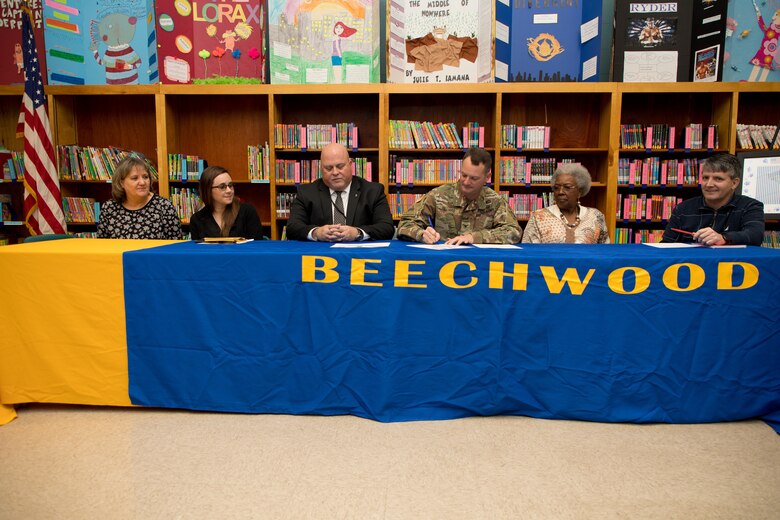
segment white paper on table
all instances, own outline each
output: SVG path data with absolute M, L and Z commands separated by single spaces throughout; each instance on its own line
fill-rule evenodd
M 372 242 L 358 242 L 334 243 L 329 247 L 336 248 L 382 248 L 389 247 L 390 242 Z
M 255 240 L 253 239 L 243 239 L 233 242 L 212 242 L 200 241 L 197 243 L 202 244 L 207 244 L 212 245 L 217 244 L 238 245 L 246 243 L 252 242 Z
M 459 245 L 437 244 L 410 244 L 409 247 L 413 247 L 425 249 L 438 250 L 457 249 L 461 249 L 466 245 Z
M 703 247 L 702 244 L 689 243 L 675 242 L 669 243 L 648 243 L 642 244 L 647 246 L 659 248 L 690 248 Z
M 522 247 L 512 244 L 470 244 L 473 246 L 478 248 L 491 249 L 522 249 Z

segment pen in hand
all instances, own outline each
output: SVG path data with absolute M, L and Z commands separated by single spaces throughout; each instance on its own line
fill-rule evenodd
M 671 230 L 676 232 L 693 236 L 696 233 L 688 231 L 676 228 L 670 228 Z
M 427 215 L 426 217 L 430 227 L 437 236 L 438 234 L 436 232 L 433 221 L 430 215 Z M 442 241 L 440 239 L 434 242 L 435 243 L 442 243 Z

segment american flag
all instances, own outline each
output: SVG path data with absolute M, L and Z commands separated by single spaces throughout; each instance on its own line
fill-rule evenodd
M 25 88 L 17 132 L 24 136 L 24 182 L 25 186 L 24 205 L 25 222 L 32 235 L 65 233 L 65 221 L 51 135 L 51 131 L 45 103 L 44 91 L 36 44 L 34 38 L 29 7 L 23 7 L 22 12 L 22 42 L 25 78 Z

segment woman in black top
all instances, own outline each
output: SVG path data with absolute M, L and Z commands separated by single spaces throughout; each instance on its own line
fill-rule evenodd
M 149 239 L 163 239 L 180 240 L 182 236 L 180 222 L 176 209 L 170 201 L 152 192 L 152 179 L 145 160 L 134 156 L 128 156 L 117 165 L 112 176 L 112 198 L 102 204 L 97 231 L 98 238 Z
M 204 207 L 191 216 L 190 223 L 190 231 L 192 240 L 200 240 L 206 237 L 239 237 L 255 239 L 262 239 L 262 231 L 261 224 L 256 211 L 253 206 L 239 202 L 235 195 L 234 187 L 231 176 L 225 168 L 218 166 L 208 166 L 201 175 L 199 186 L 200 196 Z

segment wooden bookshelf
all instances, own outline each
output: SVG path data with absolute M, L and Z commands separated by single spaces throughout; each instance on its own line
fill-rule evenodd
M 388 186 L 390 154 L 421 158 L 458 158 L 463 151 L 393 150 L 389 147 L 389 121 L 393 119 L 455 123 L 459 128 L 474 120 L 485 126 L 485 146 L 493 155 L 496 165 L 501 158 L 515 156 L 571 158 L 583 163 L 591 173 L 595 185 L 583 202 L 604 212 L 612 239 L 615 235 L 617 194 L 627 189 L 617 185 L 618 159 L 643 154 L 620 149 L 620 124 L 666 123 L 680 128 L 690 123 L 718 124 L 719 149 L 733 153 L 740 151 L 736 139 L 736 123 L 777 124 L 780 120 L 780 83 L 677 83 L 641 84 L 608 82 L 602 83 L 523 83 L 428 85 L 375 84 L 369 85 L 174 85 L 47 87 L 54 144 L 74 144 L 94 146 L 116 146 L 139 151 L 156 163 L 160 176 L 158 191 L 165 197 L 170 193 L 166 158 L 170 152 L 192 154 L 229 169 L 238 185 L 237 196 L 255 205 L 269 236 L 279 238 L 286 219 L 276 217 L 276 193 L 294 192 L 294 186 L 277 184 L 272 170 L 270 183 L 249 183 L 247 176 L 247 146 L 269 143 L 272 169 L 276 158 L 317 158 L 317 152 L 276 149 L 272 146 L 275 123 L 305 124 L 355 122 L 359 129 L 360 146 L 357 155 L 371 160 L 375 179 L 383 183 L 388 193 L 393 193 L 396 185 Z M 551 126 L 550 150 L 513 150 L 499 147 L 502 124 Z M 0 137 L 8 149 L 21 149 L 13 140 L 22 87 L 0 88 L 0 116 L 4 122 Z M 108 199 L 107 183 L 66 182 L 62 195 Z M 500 184 L 494 171 L 493 188 L 514 193 L 542 193 L 548 188 L 543 185 Z M 431 186 L 416 186 L 412 191 L 426 191 Z
M 19 115 L 23 90 L 23 86 L 0 86 L 0 119 L 3 123 L 0 128 L 0 143 L 4 149 L 15 151 L 23 151 L 23 140 L 16 137 L 16 126 Z M 23 216 L 22 211 L 24 187 L 22 182 L 16 181 L 2 181 L 0 185 L 0 194 L 3 199 L 10 199 L 13 215 L 13 219 L 3 223 L 0 227 L 0 243 L 16 243 L 17 237 L 26 235 L 25 227 L 22 223 Z

